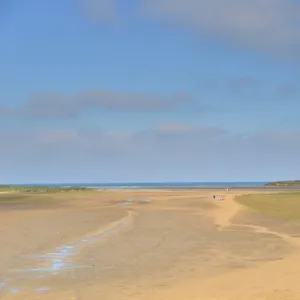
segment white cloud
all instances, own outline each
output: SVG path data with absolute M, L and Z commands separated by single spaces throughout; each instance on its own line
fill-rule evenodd
M 144 15 L 161 20 L 171 25 L 189 27 L 194 29 L 204 36 L 220 38 L 233 43 L 236 45 L 261 50 L 269 50 L 278 53 L 298 54 L 300 42 L 300 2 L 292 0 L 142 0 L 142 10 Z
M 117 12 L 117 1 L 115 0 L 77 0 L 86 18 L 93 21 L 99 21 L 112 24 L 116 22 L 118 17 Z
M 15 108 L 9 107 L 0 107 L 0 115 L 34 118 L 63 119 L 74 118 L 78 117 L 87 112 L 97 110 L 117 112 L 153 112 L 188 111 L 201 111 L 203 108 L 198 105 L 191 95 L 183 92 L 177 92 L 167 95 L 160 95 L 144 92 L 120 92 L 102 89 L 91 90 L 83 91 L 75 95 L 69 95 L 57 92 L 32 94 L 27 101 L 20 106 Z

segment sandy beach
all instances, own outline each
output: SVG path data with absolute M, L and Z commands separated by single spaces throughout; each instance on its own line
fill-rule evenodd
M 125 299 L 188 300 L 286 300 L 299 299 L 300 291 L 298 280 L 300 272 L 300 241 L 297 236 L 300 226 L 279 219 L 266 217 L 252 212 L 234 200 L 234 195 L 244 193 L 240 191 L 187 190 L 181 191 L 160 190 L 136 191 L 105 191 L 81 193 L 45 195 L 41 201 L 41 195 L 33 195 L 28 201 L 21 196 L 16 202 L 0 202 L 0 299 L 8 300 L 12 299 L 33 300 L 37 299 L 84 300 L 121 300 Z M 223 201 L 212 199 L 214 194 L 224 197 Z

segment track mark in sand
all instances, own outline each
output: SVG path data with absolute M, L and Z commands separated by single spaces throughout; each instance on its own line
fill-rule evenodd
M 248 300 L 277 299 L 299 299 L 300 289 L 297 276 L 300 274 L 300 267 L 299 263 L 300 257 L 300 241 L 299 237 L 295 237 L 287 234 L 275 231 L 263 226 L 248 224 L 232 223 L 232 217 L 241 210 L 246 208 L 234 201 L 233 197 L 226 197 L 224 201 L 218 203 L 219 209 L 213 213 L 213 217 L 217 226 L 220 231 L 244 231 L 241 229 L 251 229 L 251 231 L 260 234 L 269 234 L 280 238 L 295 249 L 294 253 L 288 256 L 283 259 L 260 264 L 253 268 L 238 270 L 205 280 L 202 285 L 201 294 L 202 299 L 217 300 L 236 300 L 243 299 Z M 241 230 L 229 228 L 231 225 L 240 227 Z M 201 299 L 198 296 L 194 299 Z
M 253 232 L 263 234 L 270 234 L 278 237 L 285 241 L 291 245 L 300 249 L 300 240 L 298 237 L 294 237 L 290 235 L 286 234 L 271 230 L 267 228 L 262 226 L 252 225 L 236 224 L 241 227 L 253 229 Z M 227 229 L 223 229 L 223 230 L 228 231 L 237 231 L 235 230 Z
M 150 204 L 154 202 L 150 199 L 129 199 L 127 200 L 118 202 L 117 206 L 129 206 L 135 204 Z
M 128 215 L 120 220 L 111 223 L 107 226 L 103 228 L 101 228 L 91 232 L 82 238 L 84 239 L 80 240 L 86 243 L 90 242 L 92 243 L 100 237 L 100 238 L 104 238 L 109 236 L 114 233 L 116 233 L 119 229 L 123 229 L 127 226 L 129 226 L 132 224 L 133 220 L 137 213 L 133 211 L 127 211 Z
M 234 196 L 226 196 L 224 201 L 217 203 L 219 209 L 213 213 L 214 220 L 216 225 L 219 226 L 219 230 L 224 231 L 240 231 L 228 228 L 232 225 L 238 226 L 242 228 L 247 228 L 251 229 L 255 232 L 261 234 L 270 234 L 278 237 L 282 239 L 291 245 L 300 249 L 300 239 L 297 237 L 271 230 L 266 227 L 255 225 L 247 224 L 233 223 L 231 220 L 236 214 L 242 210 L 245 210 L 246 208 L 234 200 Z
M 5 282 L 0 282 L 0 293 L 8 294 L 19 293 L 21 289 L 17 285 L 27 279 L 34 279 L 37 281 L 48 277 L 57 275 L 66 270 L 90 267 L 92 266 L 78 266 L 74 265 L 74 259 L 87 247 L 93 246 L 101 242 L 104 242 L 108 238 L 114 234 L 116 234 L 132 225 L 137 212 L 131 211 L 127 211 L 127 216 L 106 226 L 91 232 L 78 240 L 58 247 L 54 251 L 33 257 L 33 262 L 32 259 L 24 263 L 35 266 L 33 267 L 9 270 L 11 275 Z M 47 292 L 52 288 L 37 286 L 31 292 Z
M 240 211 L 244 208 L 234 200 L 235 196 L 231 195 L 227 195 L 226 197 L 225 195 L 225 200 L 221 202 L 219 201 L 215 203 L 218 207 L 218 209 L 213 211 L 212 216 L 214 219 L 216 225 L 222 230 L 227 227 L 231 225 L 233 225 L 231 221 L 232 218 Z

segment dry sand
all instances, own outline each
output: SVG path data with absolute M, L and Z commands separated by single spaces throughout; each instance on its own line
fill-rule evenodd
M 65 200 L 71 194 L 55 196 L 51 201 L 34 201 L 0 205 L 0 299 L 8 300 L 12 299 L 33 300 L 37 299 L 84 300 L 121 300 L 125 299 L 158 300 L 267 300 L 285 300 L 300 299 L 300 285 L 298 280 L 300 273 L 300 242 L 298 238 L 284 231 L 284 224 L 278 220 L 273 220 L 273 228 L 266 226 L 262 219 L 253 216 L 233 200 L 233 195 L 224 191 L 225 201 L 212 200 L 213 191 L 189 191 L 109 191 L 94 193 L 74 193 L 71 200 Z

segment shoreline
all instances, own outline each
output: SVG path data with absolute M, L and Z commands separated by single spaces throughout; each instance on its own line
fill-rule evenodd
M 203 191 L 211 191 L 215 190 L 222 191 L 226 191 L 227 187 L 229 190 L 229 192 L 234 190 L 235 191 L 263 191 L 268 192 L 275 191 L 277 192 L 300 191 L 300 187 L 279 187 L 259 186 L 255 186 L 251 187 L 247 186 L 213 186 L 193 187 L 187 186 L 189 187 L 185 187 L 177 186 L 179 187 L 171 186 L 163 186 L 159 187 L 155 186 L 151 187 L 150 186 L 147 186 L 143 187 L 138 187 L 132 188 L 134 187 L 122 188 L 115 188 L 111 187 L 107 188 L 100 188 L 96 190 L 101 191 L 181 191 L 198 191 L 196 190 Z
M 294 234 L 299 232 L 300 225 L 288 226 L 285 218 L 276 218 L 260 210 L 252 210 L 248 203 L 253 203 L 252 199 L 246 203 L 236 201 L 240 195 L 272 198 L 279 191 L 272 188 L 238 188 L 228 190 L 214 187 L 198 189 L 147 189 L 134 189 L 48 194 L 28 194 L 23 198 L 16 194 L 16 201 L 3 195 L 1 220 L 0 224 L 3 229 L 1 236 L 0 275 L 4 280 L 2 290 L 0 282 L 0 298 L 4 300 L 28 299 L 97 299 L 105 297 L 113 300 L 124 299 L 175 299 L 233 299 L 258 300 L 263 298 L 294 299 L 299 293 L 298 281 L 300 244 Z M 276 212 L 279 207 L 286 207 L 283 217 L 292 209 L 289 205 L 291 197 L 297 199 L 297 194 L 288 195 L 289 189 L 284 189 L 282 195 L 288 201 L 276 201 L 274 206 L 270 201 L 267 208 Z M 213 200 L 212 195 L 224 195 L 224 201 Z M 298 214 L 300 205 L 293 210 Z

